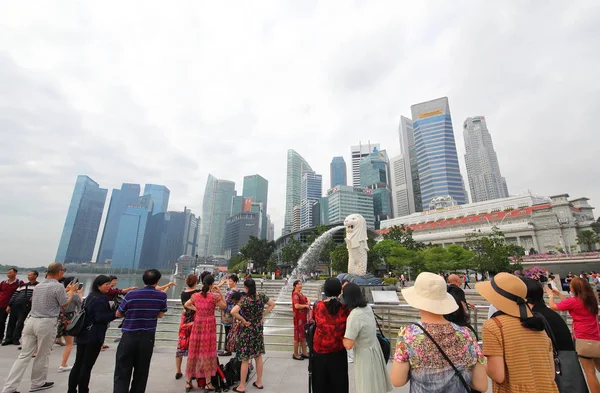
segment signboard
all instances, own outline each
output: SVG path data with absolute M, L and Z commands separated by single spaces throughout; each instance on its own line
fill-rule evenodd
M 390 304 L 399 304 L 400 302 L 396 291 L 388 291 L 372 290 L 371 292 L 373 299 L 374 304 L 383 304 L 381 303 Z
M 419 119 L 421 119 L 443 114 L 443 110 L 441 109 L 437 110 L 436 110 L 419 114 Z
M 252 208 L 253 200 L 252 198 L 243 198 L 242 207 L 242 212 L 251 212 Z

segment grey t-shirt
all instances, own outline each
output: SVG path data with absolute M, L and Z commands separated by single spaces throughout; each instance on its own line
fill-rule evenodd
M 68 303 L 68 297 L 65 290 L 65 287 L 55 279 L 47 279 L 38 285 L 37 285 L 33 293 L 30 316 L 36 318 L 57 318 L 60 313 L 61 307 Z
M 73 294 L 71 302 L 65 307 L 65 313 L 76 313 L 80 311 L 82 306 L 82 300 L 79 294 L 75 293 L 76 294 Z

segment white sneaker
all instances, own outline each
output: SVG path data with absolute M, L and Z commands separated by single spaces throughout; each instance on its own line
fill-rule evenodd
M 72 368 L 72 366 L 68 366 L 62 367 L 64 366 L 59 366 L 58 371 L 59 373 L 64 372 L 70 371 Z

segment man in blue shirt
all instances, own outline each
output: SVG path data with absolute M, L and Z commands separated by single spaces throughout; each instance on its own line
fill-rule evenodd
M 144 272 L 143 277 L 145 287 L 127 293 L 117 310 L 117 317 L 124 317 L 122 328 L 122 336 L 117 349 L 114 379 L 114 393 L 145 393 L 153 349 L 158 318 L 162 318 L 167 310 L 167 295 L 156 288 L 162 274 L 157 269 L 151 269 Z M 133 372 L 133 380 L 130 379 Z

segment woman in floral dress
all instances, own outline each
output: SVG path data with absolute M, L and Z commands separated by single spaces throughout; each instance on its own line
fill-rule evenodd
M 254 279 L 250 278 L 244 281 L 246 296 L 230 311 L 235 319 L 241 322 L 236 349 L 237 358 L 242 361 L 240 380 L 240 385 L 232 390 L 241 393 L 245 392 L 247 375 L 250 361 L 254 358 L 256 363 L 257 379 L 252 385 L 259 389 L 263 388 L 262 381 L 263 367 L 262 356 L 265 352 L 264 346 L 263 327 L 263 319 L 275 306 L 275 302 L 271 300 L 264 294 L 258 294 L 256 291 L 256 285 Z M 267 308 L 265 311 L 265 304 Z
M 226 309 L 226 304 L 220 291 L 214 284 L 214 276 L 208 275 L 204 278 L 201 292 L 193 294 L 190 300 L 185 303 L 185 307 L 196 311 L 194 322 L 190 336 L 188 352 L 188 359 L 186 367 L 186 392 L 192 389 L 191 383 L 193 378 L 206 380 L 205 389 L 214 391 L 214 387 L 209 383 L 212 376 L 216 375 L 218 365 L 216 341 L 216 320 L 214 312 L 215 305 L 222 309 Z
M 294 338 L 294 348 L 293 359 L 298 360 L 302 360 L 308 357 L 308 353 L 304 328 L 308 318 L 308 313 L 310 306 L 310 302 L 308 298 L 301 293 L 302 289 L 302 283 L 300 279 L 293 282 L 292 302 L 293 312 Z M 301 346 L 302 353 L 299 352 Z

